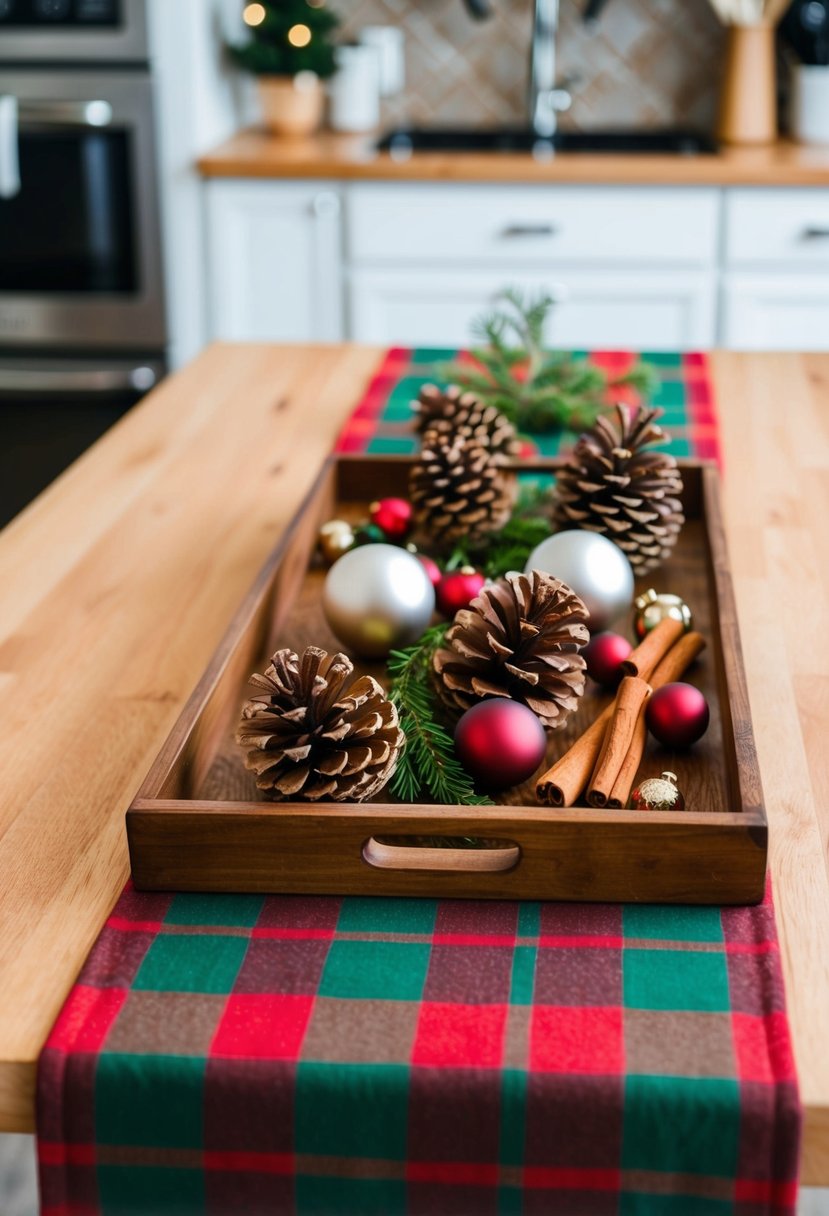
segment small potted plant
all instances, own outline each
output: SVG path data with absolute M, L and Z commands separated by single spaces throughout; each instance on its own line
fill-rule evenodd
M 326 6 L 325 0 L 265 0 L 246 5 L 242 17 L 252 33 L 247 43 L 229 46 L 230 55 L 240 67 L 256 76 L 265 125 L 276 134 L 292 136 L 308 135 L 315 131 L 321 122 L 324 103 L 322 80 L 331 76 L 336 68 L 331 35 L 339 20 Z

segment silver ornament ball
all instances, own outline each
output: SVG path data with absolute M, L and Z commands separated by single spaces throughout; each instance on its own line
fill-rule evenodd
M 567 530 L 553 534 L 532 550 L 524 571 L 539 569 L 563 581 L 583 600 L 590 613 L 588 624 L 591 634 L 607 630 L 615 619 L 630 608 L 634 590 L 634 575 L 629 560 L 619 547 L 602 535 L 587 530 Z
M 434 588 L 422 563 L 414 556 L 398 546 L 377 543 L 350 550 L 337 560 L 327 574 L 323 592 L 323 609 L 329 625 L 339 641 L 356 653 L 366 658 L 385 658 L 391 650 L 412 644 L 419 639 L 428 625 L 435 606 Z

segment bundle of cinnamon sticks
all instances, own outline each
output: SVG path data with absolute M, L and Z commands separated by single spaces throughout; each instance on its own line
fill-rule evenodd
M 537 784 L 537 795 L 541 803 L 558 807 L 572 807 L 584 793 L 590 806 L 620 809 L 626 806 L 645 747 L 647 734 L 645 715 L 648 698 L 654 689 L 679 679 L 705 646 L 705 639 L 697 632 L 685 632 L 683 622 L 667 617 L 653 629 L 622 665 L 625 674 L 619 686 L 614 702 L 604 710 L 565 754 L 542 775 Z

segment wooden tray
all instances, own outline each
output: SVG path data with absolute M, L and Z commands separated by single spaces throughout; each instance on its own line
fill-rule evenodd
M 249 678 L 279 646 L 341 648 L 326 626 L 319 604 L 324 573 L 313 555 L 319 524 L 335 516 L 362 518 L 371 499 L 405 490 L 410 458 L 336 457 L 327 463 L 297 516 L 256 579 L 128 811 L 127 824 L 133 880 L 138 889 L 721 904 L 757 902 L 762 898 L 767 854 L 767 830 L 718 499 L 718 474 L 713 467 L 684 462 L 686 525 L 671 560 L 640 584 L 682 595 L 709 644 L 690 676 L 710 700 L 711 721 L 707 734 L 688 754 L 670 753 L 649 742 L 640 773 L 676 772 L 689 809 L 681 813 L 542 808 L 535 803 L 533 781 L 511 792 L 503 805 L 482 808 L 400 804 L 388 800 L 359 804 L 273 803 L 261 800 L 233 737 Z M 549 763 L 564 751 L 608 700 L 589 690 L 565 729 L 550 734 Z M 413 837 L 483 837 L 500 848 L 415 848 Z M 554 472 L 556 461 L 520 465 L 526 473 Z M 384 665 L 362 665 L 381 679 Z

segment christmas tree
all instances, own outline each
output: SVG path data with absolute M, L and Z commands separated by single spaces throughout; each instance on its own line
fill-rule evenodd
M 251 29 L 251 41 L 230 47 L 230 53 L 239 66 L 255 75 L 293 76 L 304 71 L 313 72 L 321 78 L 327 78 L 335 72 L 334 48 L 329 38 L 338 24 L 338 18 L 326 7 L 325 0 L 266 0 L 262 3 L 246 3 L 243 14 L 246 25 Z

